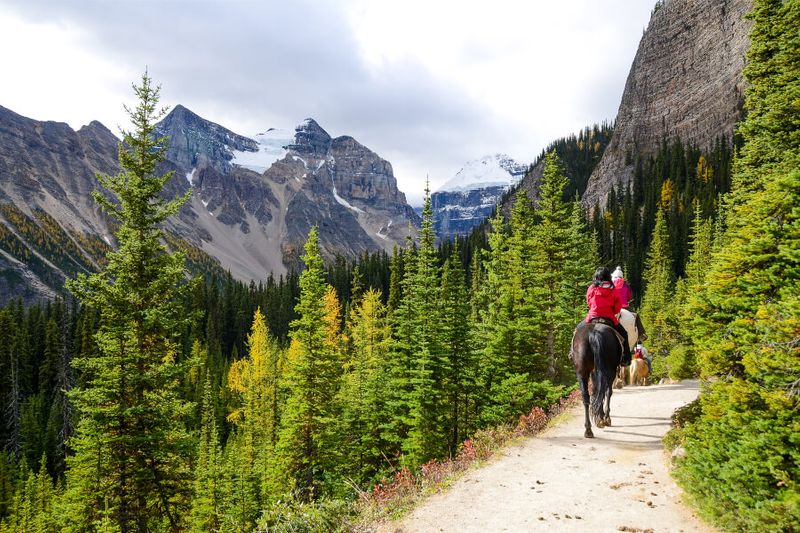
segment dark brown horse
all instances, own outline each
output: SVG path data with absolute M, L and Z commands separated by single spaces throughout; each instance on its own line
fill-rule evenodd
M 589 414 L 590 396 L 588 386 L 589 377 L 591 374 L 593 385 L 593 393 L 591 399 L 591 405 L 592 417 L 596 425 L 600 428 L 611 425 L 610 410 L 610 403 L 615 375 L 622 356 L 622 347 L 618 337 L 613 328 L 605 324 L 598 322 L 587 323 L 583 322 L 576 327 L 570 352 L 570 358 L 573 363 L 581 389 L 585 413 L 585 438 L 593 438 Z

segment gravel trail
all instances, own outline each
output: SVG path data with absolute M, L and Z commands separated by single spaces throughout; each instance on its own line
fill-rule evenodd
M 679 383 L 614 390 L 611 402 L 612 426 L 604 429 L 593 428 L 595 439 L 583 439 L 583 405 L 570 410 L 566 419 L 556 426 L 505 450 L 483 467 L 469 472 L 445 492 L 432 496 L 399 523 L 384 524 L 380 531 L 397 533 L 426 532 L 524 532 L 533 531 L 570 532 L 711 532 L 716 531 L 701 521 L 680 501 L 681 491 L 668 473 L 668 461 L 660 440 L 670 427 L 670 417 L 675 409 L 693 400 L 698 394 L 698 381 L 688 380 Z

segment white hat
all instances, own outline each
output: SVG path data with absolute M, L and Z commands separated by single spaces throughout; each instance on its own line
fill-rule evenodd
M 612 280 L 620 279 L 624 277 L 623 274 L 621 266 L 617 266 L 613 273 L 612 274 Z

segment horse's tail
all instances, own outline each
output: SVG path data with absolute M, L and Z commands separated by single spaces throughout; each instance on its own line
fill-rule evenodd
M 594 358 L 593 387 L 593 393 L 591 397 L 591 408 L 592 416 L 596 424 L 604 419 L 604 399 L 611 384 L 604 370 L 606 365 L 603 359 L 604 349 L 602 335 L 596 330 L 589 335 L 589 341 Z

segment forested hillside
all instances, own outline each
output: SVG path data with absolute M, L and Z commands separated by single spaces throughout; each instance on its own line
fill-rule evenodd
M 494 217 L 486 251 L 468 239 L 436 248 L 429 194 L 419 241 L 393 253 L 366 255 L 353 264 L 341 260 L 324 268 L 316 229 L 308 235 L 301 274 L 246 286 L 229 279 L 199 277 L 186 283 L 184 255 L 167 253 L 158 225 L 179 207 L 182 198 L 166 201 L 157 195 L 170 177 L 154 175 L 162 139 L 151 139 L 158 93 L 146 77 L 136 91 L 140 99 L 121 159 L 126 174 L 101 179 L 121 202 L 96 197 L 118 222 L 119 250 L 108 253 L 106 267 L 99 274 L 80 275 L 69 286 L 78 299 L 25 309 L 20 302 L 0 312 L 6 336 L 1 359 L 8 388 L 4 435 L 8 452 L 0 469 L 3 525 L 11 531 L 35 522 L 44 530 L 247 530 L 272 524 L 289 507 L 348 500 L 402 467 L 413 473 L 432 459 L 454 456 L 475 430 L 513 421 L 536 405 L 546 407 L 563 395 L 572 380 L 566 357 L 571 329 L 583 315 L 581 301 L 586 274 L 597 261 L 577 203 L 563 200 L 568 181 L 555 153 L 547 155 L 538 204 L 532 205 L 522 193 L 508 221 Z

